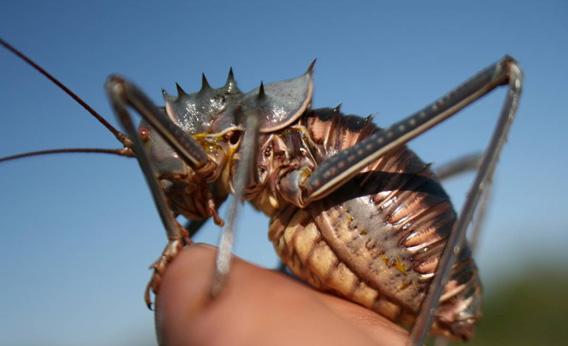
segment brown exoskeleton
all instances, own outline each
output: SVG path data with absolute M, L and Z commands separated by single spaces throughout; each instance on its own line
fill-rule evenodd
M 240 91 L 231 70 L 223 88 L 212 88 L 204 77 L 201 90 L 188 94 L 180 86 L 176 97 L 164 93 L 165 107 L 157 107 L 133 84 L 118 76 L 110 76 L 106 85 L 111 103 L 127 134 L 121 133 L 102 120 L 123 144 L 123 149 L 102 151 L 127 156 L 136 156 L 148 182 L 168 236 L 168 243 L 162 255 L 154 265 L 154 272 L 146 293 L 146 301 L 150 306 L 150 290 L 158 293 L 161 275 L 183 246 L 190 244 L 189 233 L 174 218 L 179 214 L 197 222 L 210 217 L 224 228 L 217 258 L 213 295 L 219 294 L 229 272 L 234 223 L 240 201 L 247 200 L 271 218 L 269 235 L 281 259 L 292 272 L 318 289 L 325 290 L 367 307 L 412 330 L 412 344 L 422 344 L 429 330 L 452 338 L 469 339 L 480 316 L 481 290 L 477 270 L 464 239 L 467 227 L 484 192 L 488 190 L 498 157 L 515 114 L 521 90 L 521 71 L 513 58 L 505 57 L 437 101 L 386 129 L 375 126 L 370 119 L 344 114 L 337 108 L 312 109 L 313 62 L 304 74 L 294 79 L 263 85 L 246 93 Z M 404 144 L 446 119 L 500 85 L 509 85 L 509 92 L 491 142 L 479 166 L 479 170 L 459 218 L 434 173 Z M 29 59 L 1 39 L 1 44 L 25 60 L 81 102 L 79 98 Z M 224 223 L 217 213 L 217 209 L 230 194 L 235 194 Z M 55 152 L 86 151 L 82 148 L 28 153 L 0 159 L 4 161 L 20 157 Z M 142 116 L 143 121 L 136 129 L 127 108 L 133 108 Z

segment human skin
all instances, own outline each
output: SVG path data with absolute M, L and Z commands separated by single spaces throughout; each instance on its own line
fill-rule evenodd
M 391 346 L 404 345 L 409 337 L 406 331 L 372 311 L 350 302 L 315 290 L 280 273 L 261 268 L 235 257 L 233 258 L 231 270 L 226 286 L 218 297 L 211 299 L 209 294 L 214 271 L 215 247 L 194 244 L 184 249 L 169 266 L 162 280 L 156 300 L 156 327 L 159 344 L 164 345 L 275 345 L 387 345 Z

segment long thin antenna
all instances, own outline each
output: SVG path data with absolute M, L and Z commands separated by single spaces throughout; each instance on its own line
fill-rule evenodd
M 127 157 L 133 157 L 134 155 L 133 151 L 129 148 L 113 149 L 85 148 L 64 148 L 62 149 L 54 149 L 34 151 L 26 152 L 9 156 L 0 157 L 0 163 L 8 161 L 11 161 L 30 157 L 41 156 L 56 154 L 83 153 L 109 154 Z
M 8 50 L 35 69 L 71 97 L 94 117 L 104 126 L 126 147 L 131 147 L 131 143 L 127 136 L 114 127 L 102 116 L 89 105 L 81 98 L 56 78 L 24 54 L 8 43 L 1 38 L 0 39 L 0 45 L 4 46 Z

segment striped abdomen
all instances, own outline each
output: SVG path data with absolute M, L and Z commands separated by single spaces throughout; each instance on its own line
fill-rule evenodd
M 402 148 L 379 159 L 331 195 L 302 209 L 289 205 L 279 210 L 272 218 L 269 236 L 281 258 L 294 273 L 318 288 L 329 291 L 365 306 L 404 326 L 411 326 L 433 276 L 440 256 L 456 217 L 448 197 L 428 167 L 410 150 Z M 466 247 L 454 268 L 438 309 L 434 328 L 440 333 L 464 339 L 472 337 L 474 325 L 480 314 L 480 286 L 475 265 Z M 339 151 L 353 145 L 378 129 L 369 121 L 327 110 L 315 110 L 300 121 L 308 130 L 316 147 L 311 149 L 319 162 Z

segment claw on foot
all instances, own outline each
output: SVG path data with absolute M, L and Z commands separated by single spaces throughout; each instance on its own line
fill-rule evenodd
M 185 246 L 190 244 L 191 242 L 187 236 L 188 234 L 184 228 L 183 236 L 181 239 L 173 240 L 169 240 L 159 259 L 149 267 L 154 270 L 151 278 L 146 287 L 144 295 L 144 299 L 148 308 L 153 311 L 153 305 L 151 297 L 151 293 L 157 294 L 158 292 L 162 277 L 167 267 L 175 258 Z

